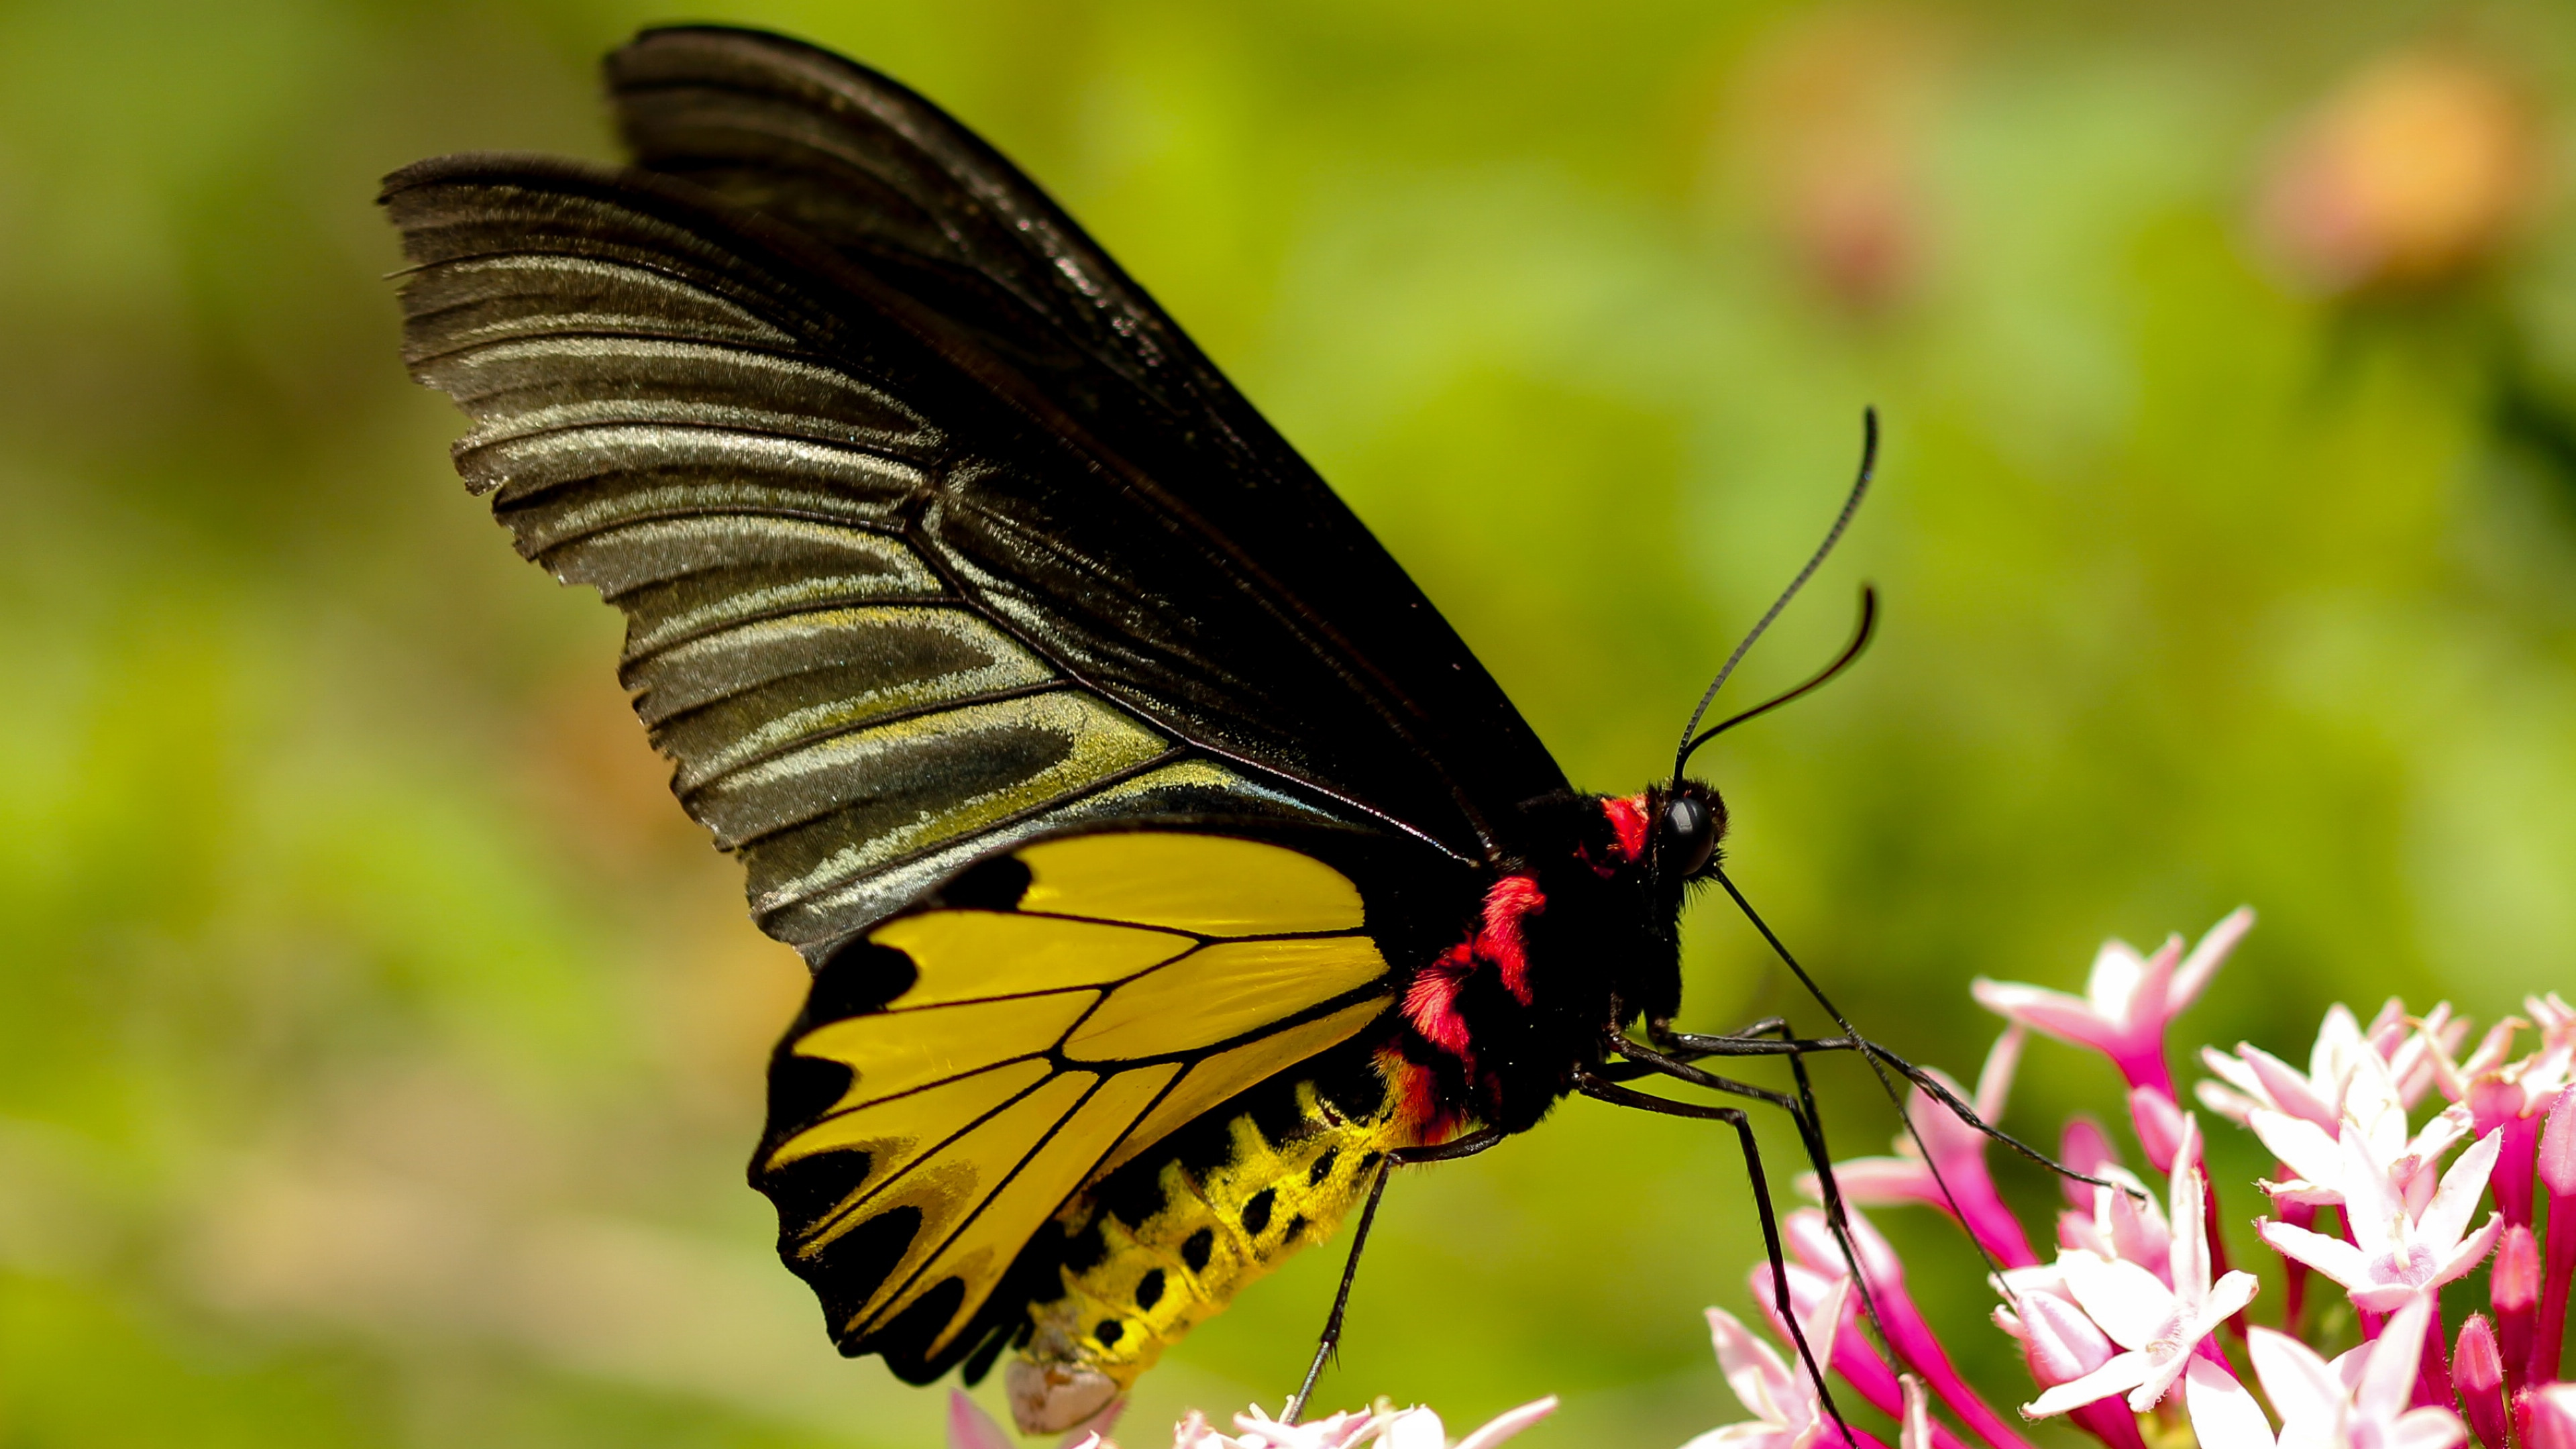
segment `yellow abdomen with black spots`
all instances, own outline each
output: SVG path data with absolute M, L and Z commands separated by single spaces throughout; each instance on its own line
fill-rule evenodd
M 1031 1328 L 1007 1374 L 1013 1410 L 1025 1430 L 1070 1428 L 1120 1394 L 1172 1344 L 1297 1250 L 1328 1238 L 1366 1195 L 1388 1149 L 1420 1145 L 1420 1125 L 1396 1113 L 1397 1093 L 1371 1114 L 1353 1115 L 1306 1081 L 1294 1085 L 1295 1115 L 1275 1143 L 1250 1113 L 1229 1120 L 1223 1158 L 1196 1172 L 1182 1160 L 1163 1161 L 1137 1221 L 1087 1195 L 1069 1204 L 1059 1219 L 1078 1247 L 1062 1272 L 1063 1296 L 1030 1305 Z

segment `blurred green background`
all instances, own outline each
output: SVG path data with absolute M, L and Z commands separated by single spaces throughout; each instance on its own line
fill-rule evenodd
M 2179 1037 L 2301 1053 L 2327 1003 L 2448 997 L 2483 1019 L 2576 978 L 2576 242 L 2558 198 L 2576 22 L 2546 4 L 1539 4 L 777 3 L 695 12 L 793 31 L 879 65 L 953 109 L 1054 189 L 1316 461 L 1481 651 L 1580 783 L 1627 790 L 1652 775 L 1704 675 L 1814 540 L 1849 473 L 1864 402 L 1887 419 L 1882 489 L 1838 559 L 1749 667 L 1746 695 L 1799 676 L 1839 643 L 1861 578 L 1885 591 L 1882 642 L 1850 680 L 1716 750 L 1740 880 L 1866 1028 L 1968 1076 L 1994 1028 L 1965 995 L 1973 973 L 2074 987 L 2100 938 L 2197 931 L 2243 900 L 2264 922 Z M 423 154 L 487 146 L 608 155 L 591 66 L 658 5 L 87 0 L 0 7 L 0 1390 L 0 1445 L 933 1445 L 942 1398 L 836 1359 L 742 1178 L 766 1049 L 796 1004 L 800 969 L 743 921 L 738 878 L 673 807 L 610 674 L 616 619 L 523 566 L 445 465 L 460 420 L 402 376 L 375 178 Z M 1568 1402 L 1530 1444 L 1663 1446 L 1741 1414 L 1709 1361 L 1698 1306 L 1743 1303 L 1754 1244 L 1741 1173 L 1714 1132 L 1577 1105 L 1508 1150 L 1397 1184 L 1328 1399 L 1430 1399 L 1457 1427 L 1545 1390 Z M 1334 1264 L 1319 1252 L 1251 1292 L 1144 1381 L 1128 1439 L 1151 1446 L 1177 1408 L 1283 1396 L 1322 1316 Z M 1888 1213 L 1955 1349 L 2000 1398 L 2027 1396 L 1962 1244 Z M 1741 923 L 1705 901 L 1690 921 L 1691 1024 L 1714 1029 L 1793 1002 Z M 2107 1067 L 2040 1046 L 2009 1122 L 2046 1137 L 2068 1109 L 2117 1106 Z M 1842 1152 L 1880 1151 L 1893 1119 L 1847 1065 L 1821 1068 Z M 2234 1218 L 2262 1161 L 2222 1130 L 2216 1160 Z

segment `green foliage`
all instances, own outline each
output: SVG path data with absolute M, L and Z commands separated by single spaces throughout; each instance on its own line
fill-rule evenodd
M 2284 126 L 2370 56 L 2426 36 L 2509 57 L 2541 99 L 2565 100 L 2570 31 L 2548 6 L 2498 4 L 2433 31 L 2430 7 L 1954 7 L 1939 13 L 1785 5 L 975 3 L 933 6 L 716 6 L 860 55 L 947 103 L 1053 187 L 1332 477 L 1490 662 L 1581 783 L 1628 789 L 1654 773 L 1698 686 L 1830 516 L 1871 402 L 1888 421 L 1882 489 L 1841 556 L 1748 668 L 1746 697 L 1802 674 L 1839 642 L 1860 579 L 1886 599 L 1883 639 L 1851 680 L 1714 751 L 1739 879 L 1866 1028 L 1964 1076 L 1994 1030 L 1965 995 L 1974 973 L 2073 986 L 2101 936 L 2195 932 L 2246 900 L 2264 923 L 2182 1035 L 2300 1052 L 2327 1002 L 2449 998 L 2484 1019 L 2569 978 L 2576 862 L 2576 253 L 2546 220 L 2492 265 L 2404 295 L 2338 300 L 2299 291 L 2255 243 L 2251 199 Z M 800 973 L 740 920 L 739 881 L 678 816 L 609 675 L 614 620 L 520 566 L 439 456 L 454 416 L 401 377 L 374 178 L 422 154 L 487 146 L 608 153 L 587 67 L 656 8 L 613 0 L 122 2 L 16 7 L 0 60 L 0 785 L 0 1445 L 929 1445 L 941 1400 L 834 1357 L 742 1179 L 767 1045 L 792 1011 Z M 1695 1323 L 1758 1256 L 1739 1168 L 1711 1132 L 1577 1104 L 1512 1149 L 1400 1182 L 1328 1397 L 1429 1399 L 1460 1424 L 1544 1390 L 1570 1402 L 1531 1442 L 1665 1444 L 1734 1415 Z M 1338 1264 L 1314 1253 L 1192 1338 L 1139 1392 L 1137 1443 L 1186 1401 L 1217 1410 L 1291 1386 Z M 2005 1397 L 2022 1391 L 1964 1245 L 1889 1214 L 1960 1357 Z M 1714 901 L 1691 920 L 1692 1025 L 1797 1007 L 1746 928 Z M 1801 188 L 1847 176 L 1892 217 L 1892 254 L 1800 227 Z M 2094 1063 L 2038 1048 L 2017 1121 L 2116 1103 Z M 1841 1150 L 1875 1151 L 1893 1122 L 1856 1070 L 1822 1068 Z M 2261 1162 L 2219 1163 L 2239 1207 Z

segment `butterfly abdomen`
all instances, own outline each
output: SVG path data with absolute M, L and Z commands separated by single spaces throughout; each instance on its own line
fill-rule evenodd
M 1026 1433 L 1057 1432 L 1083 1422 L 1134 1381 L 1173 1343 L 1295 1252 L 1329 1237 L 1364 1197 L 1388 1149 L 1420 1144 L 1423 1122 L 1406 1109 L 1407 1096 L 1378 1084 L 1353 1094 L 1347 1079 L 1321 1087 L 1312 1080 L 1296 1082 L 1268 1105 L 1204 1125 L 1196 1142 L 1154 1163 L 1140 1163 L 1067 1206 L 1059 1221 L 1071 1235 L 1058 1298 L 1030 1303 L 1028 1329 L 1007 1378 L 1014 1415 Z M 1376 1077 L 1378 1063 L 1361 1059 L 1360 1070 Z

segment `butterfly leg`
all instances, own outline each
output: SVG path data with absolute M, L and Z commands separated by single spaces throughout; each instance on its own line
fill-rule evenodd
M 1796 1125 L 1805 1155 L 1815 1176 L 1830 1233 L 1857 1293 L 1865 1320 L 1884 1351 L 1889 1340 L 1851 1230 L 1847 1203 L 1840 1188 L 1804 1058 L 1809 1050 L 1845 1050 L 1839 1042 L 1808 1043 L 1795 1038 L 1784 1018 L 1758 1020 L 1732 1036 L 1689 1039 L 1729 1048 L 1758 1047 L 1758 1051 L 1719 1050 L 1704 1053 L 1676 1046 L 1669 1055 L 1638 1047 L 1630 1062 L 1644 1071 L 1658 1073 L 1713 1090 L 1758 1097 L 1781 1107 Z M 1792 1099 L 1687 1065 L 1694 1055 L 1786 1056 L 1796 1088 Z M 1621 1036 L 1610 1043 L 1611 1049 L 1625 1053 L 1635 1045 Z
M 1577 1090 L 1596 1100 L 1664 1115 L 1723 1122 L 1735 1129 L 1746 1165 L 1771 1272 L 1775 1309 L 1794 1344 L 1802 1364 L 1847 1445 L 1857 1444 L 1839 1407 L 1792 1304 L 1780 1234 L 1758 1146 L 1746 1113 L 1739 1108 L 1676 1102 L 1627 1088 L 1586 1071 L 1577 1074 Z M 1731 1088 L 1797 1114 L 1790 1098 L 1737 1082 Z
M 1814 1051 L 1857 1051 L 1874 1064 L 1883 1064 L 1922 1090 L 1966 1126 L 2061 1177 L 2095 1186 L 2122 1187 L 2072 1168 L 2012 1134 L 1989 1123 L 1936 1076 L 1870 1039 L 1858 1037 L 1803 1039 L 1792 1036 L 1785 1021 L 1775 1017 L 1749 1026 L 1741 1033 L 1716 1036 L 1668 1033 L 1660 1052 L 1629 1053 L 1625 1044 L 1617 1048 L 1650 1071 L 1662 1071 L 1652 1060 L 1679 1064 L 1699 1059 L 1774 1056 L 1788 1056 L 1798 1077 L 1805 1077 L 1801 1059 Z
M 1354 1240 L 1314 1356 L 1298 1390 L 1287 1407 L 1281 1422 L 1291 1424 L 1299 1422 L 1328 1360 L 1338 1344 L 1356 1272 L 1392 1169 L 1396 1166 L 1454 1160 L 1474 1155 L 1499 1143 L 1505 1135 L 1499 1128 L 1482 1127 L 1441 1145 L 1389 1150 L 1381 1159 L 1354 1232 Z

